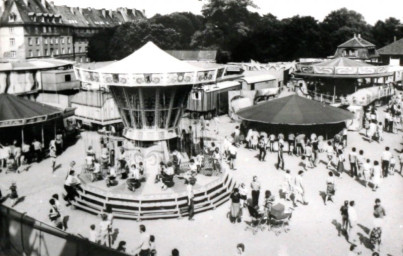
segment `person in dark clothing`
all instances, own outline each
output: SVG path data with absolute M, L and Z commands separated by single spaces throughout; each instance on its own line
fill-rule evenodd
M 251 183 L 251 187 L 252 191 L 251 190 L 252 202 L 253 206 L 257 206 L 259 202 L 260 188 L 260 183 L 257 179 L 257 176 L 255 176 L 254 175 L 253 180 Z
M 348 209 L 349 201 L 346 200 L 344 203 L 344 205 L 340 208 L 340 212 L 342 217 L 342 223 L 341 230 L 345 232 L 347 235 L 348 231 L 348 213 Z
M 267 152 L 267 146 L 266 139 L 262 136 L 259 141 L 258 147 L 259 151 L 259 161 L 265 161 L 265 159 Z
M 230 194 L 231 204 L 230 219 L 231 223 L 235 223 L 235 221 L 241 222 L 241 207 L 240 203 L 241 199 L 246 200 L 246 196 L 240 194 L 238 188 L 234 188 L 234 189 L 231 195 Z

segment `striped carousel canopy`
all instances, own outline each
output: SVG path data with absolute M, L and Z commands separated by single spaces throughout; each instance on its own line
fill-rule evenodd
M 0 94 L 0 127 L 8 127 L 39 123 L 58 118 L 63 116 L 65 111 L 51 106 L 21 98 L 17 96 L 8 94 Z

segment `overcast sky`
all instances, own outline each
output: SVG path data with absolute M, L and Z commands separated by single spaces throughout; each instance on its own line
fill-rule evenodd
M 295 15 L 305 16 L 309 15 L 314 17 L 320 21 L 333 10 L 345 7 L 351 10 L 355 10 L 363 15 L 368 23 L 373 24 L 378 20 L 384 20 L 389 17 L 394 17 L 403 21 L 403 0 L 384 0 L 380 1 L 370 0 L 254 0 L 254 3 L 261 8 L 255 10 L 262 14 L 270 13 L 278 17 L 279 19 L 291 17 Z M 119 7 L 135 8 L 141 10 L 145 9 L 147 17 L 150 17 L 157 13 L 164 14 L 175 12 L 187 11 L 200 14 L 202 5 L 205 0 L 53 0 L 55 4 L 84 7 L 88 7 L 112 9 Z

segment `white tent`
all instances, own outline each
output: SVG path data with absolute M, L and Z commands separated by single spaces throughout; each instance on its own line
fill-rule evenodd
M 175 58 L 161 49 L 152 42 L 150 41 L 142 47 L 130 55 L 124 58 L 109 65 L 100 68 L 95 71 L 110 73 L 159 73 L 182 72 L 189 72 L 202 71 L 206 69 L 197 67 L 186 62 Z

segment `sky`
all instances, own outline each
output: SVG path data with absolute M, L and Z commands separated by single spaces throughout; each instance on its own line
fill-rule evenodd
M 380 1 L 370 0 L 254 0 L 254 3 L 260 8 L 254 10 L 262 14 L 270 13 L 280 19 L 291 17 L 295 15 L 306 16 L 312 16 L 321 22 L 331 11 L 345 7 L 348 9 L 356 11 L 362 14 L 367 22 L 373 25 L 379 20 L 384 20 L 391 17 L 399 18 L 403 24 L 403 0 L 384 0 Z M 54 4 L 61 5 L 113 9 L 120 7 L 134 8 L 145 11 L 147 17 L 151 17 L 157 13 L 164 14 L 168 14 L 174 12 L 191 12 L 200 15 L 203 4 L 206 0 L 53 0 Z

